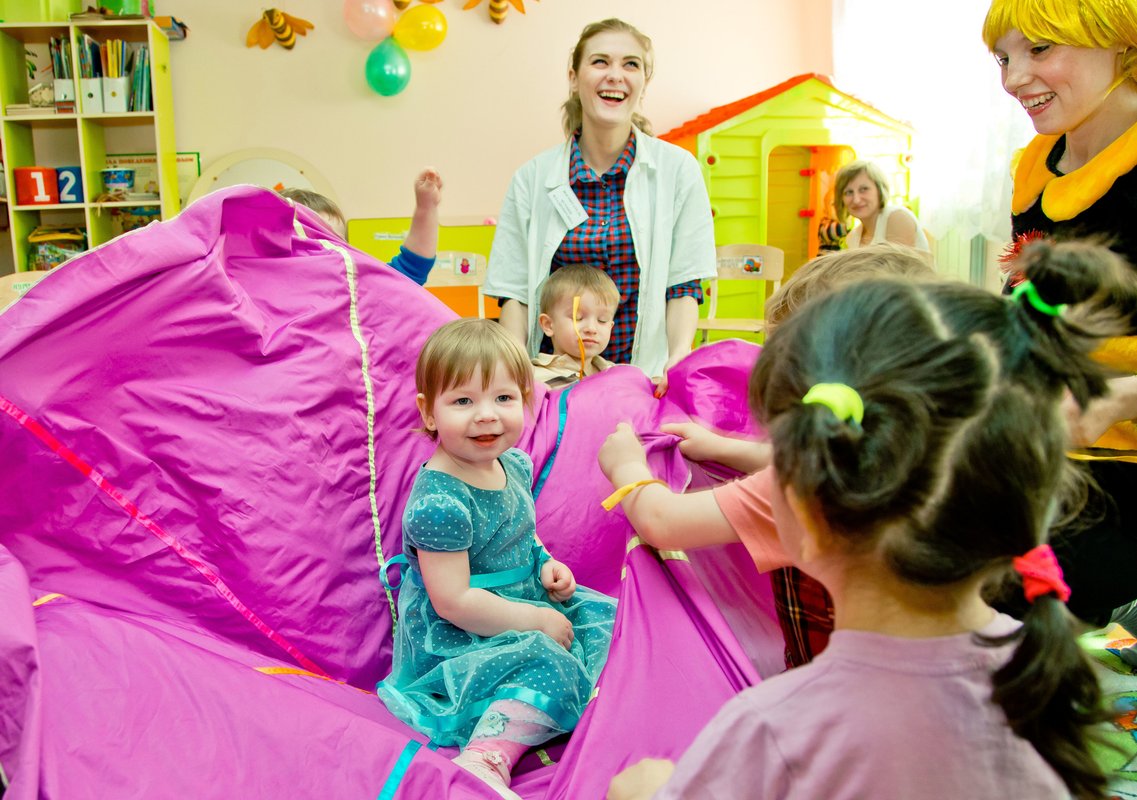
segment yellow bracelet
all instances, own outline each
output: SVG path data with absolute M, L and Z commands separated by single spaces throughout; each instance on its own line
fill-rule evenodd
M 660 484 L 665 486 L 669 485 L 664 481 L 656 478 L 649 478 L 640 480 L 624 485 L 616 490 L 602 502 L 602 506 L 606 511 L 610 511 L 624 499 L 629 494 L 636 489 L 649 484 Z

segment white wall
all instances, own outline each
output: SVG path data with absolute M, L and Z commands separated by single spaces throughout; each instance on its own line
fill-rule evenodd
M 525 0 L 525 16 L 511 8 L 503 26 L 490 23 L 486 0 L 473 10 L 462 11 L 463 0 L 445 0 L 436 6 L 448 18 L 448 36 L 434 52 L 409 51 L 413 77 L 402 94 L 387 99 L 373 92 L 364 80 L 364 63 L 373 44 L 354 37 L 344 24 L 339 0 L 290 0 L 280 5 L 287 13 L 310 20 L 316 27 L 291 50 L 245 48 L 245 35 L 262 10 L 260 5 L 229 0 L 160 3 L 161 13 L 173 13 L 191 27 L 187 40 L 171 43 L 177 147 L 201 153 L 203 169 L 229 152 L 252 147 L 283 148 L 314 164 L 330 182 L 348 217 L 404 216 L 413 208 L 412 179 L 422 165 L 435 165 L 444 176 L 443 218 L 496 215 L 513 170 L 534 153 L 561 140 L 559 106 L 566 97 L 568 54 L 584 24 L 610 16 L 623 17 L 655 40 L 656 72 L 645 98 L 645 113 L 661 133 L 714 107 L 753 94 L 799 73 L 832 71 L 831 0 L 706 0 L 682 3 L 665 0 Z

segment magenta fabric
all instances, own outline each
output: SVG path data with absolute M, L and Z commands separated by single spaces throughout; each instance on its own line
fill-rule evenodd
M 415 470 L 432 449 L 416 428 L 412 366 L 426 335 L 454 315 L 418 284 L 329 236 L 314 216 L 268 191 L 246 186 L 211 193 L 173 219 L 124 235 L 54 271 L 0 316 L 0 766 L 13 799 L 183 795 L 377 797 L 407 742 L 422 739 L 389 716 L 372 691 L 390 665 L 391 603 L 379 580 L 380 562 L 400 551 L 399 521 Z M 656 401 L 647 378 L 633 367 L 613 368 L 570 389 L 561 442 L 537 502 L 538 531 L 550 550 L 572 566 L 580 582 L 621 598 L 616 645 L 584 722 L 569 741 L 550 744 L 553 768 L 527 755 L 514 786 L 525 798 L 593 796 L 635 748 L 612 748 L 612 742 L 650 742 L 653 755 L 677 756 L 726 698 L 757 679 L 754 653 L 781 651 L 764 578 L 710 554 L 713 570 L 657 559 L 635 548 L 620 580 L 630 529 L 621 512 L 605 513 L 598 502 L 611 490 L 596 465 L 596 450 L 618 421 L 629 420 L 647 441 L 654 471 L 677 489 L 715 479 L 691 470 L 658 424 L 693 417 L 730 431 L 752 431 L 744 391 L 758 348 L 737 341 L 701 348 L 671 373 L 672 391 Z M 397 797 L 476 797 L 487 792 L 440 753 L 422 749 L 413 758 Z M 557 442 L 561 394 L 538 386 L 522 446 L 542 471 Z M 760 622 L 734 631 L 714 606 Z M 696 573 L 738 582 L 708 591 Z

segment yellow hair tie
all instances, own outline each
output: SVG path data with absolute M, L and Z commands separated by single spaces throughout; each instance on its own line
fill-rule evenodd
M 819 383 L 812 386 L 802 399 L 802 404 L 820 404 L 828 407 L 842 422 L 851 420 L 859 426 L 863 420 L 864 412 L 863 400 L 855 390 L 846 384 L 836 383 Z
M 654 478 L 640 480 L 624 485 L 616 490 L 602 502 L 602 506 L 606 511 L 610 511 L 624 499 L 629 494 L 636 489 L 649 484 L 659 484 L 667 486 L 666 482 L 660 479 Z

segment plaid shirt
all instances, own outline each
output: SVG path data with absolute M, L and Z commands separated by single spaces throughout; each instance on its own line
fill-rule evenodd
M 834 625 L 832 598 L 820 582 L 795 568 L 774 569 L 771 574 L 773 594 L 779 623 L 785 639 L 785 661 L 788 669 L 806 664 L 822 652 L 827 644 Z
M 570 160 L 569 182 L 589 218 L 566 234 L 552 261 L 551 272 L 567 264 L 585 264 L 605 270 L 616 284 L 622 299 L 615 317 L 610 342 L 602 355 L 614 363 L 630 363 L 638 313 L 639 268 L 633 245 L 630 226 L 625 212 L 623 198 L 628 172 L 635 158 L 636 143 L 634 131 L 617 161 L 602 177 L 584 163 L 577 136 L 573 138 Z M 667 301 L 682 296 L 692 296 L 701 304 L 703 297 L 701 283 L 696 280 L 669 287 L 666 294 Z M 552 345 L 548 337 L 543 337 L 541 352 L 552 352 Z

